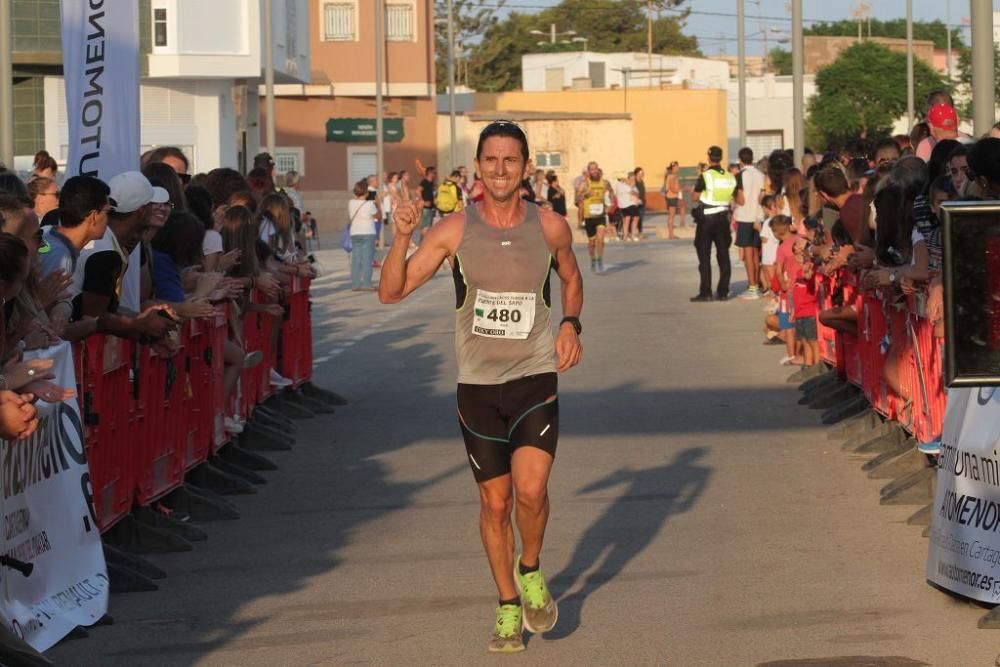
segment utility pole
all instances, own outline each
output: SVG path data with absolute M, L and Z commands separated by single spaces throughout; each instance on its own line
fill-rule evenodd
M 376 176 L 380 185 L 384 179 L 384 120 L 383 97 L 384 78 L 383 67 L 383 56 L 385 47 L 384 32 L 384 21 L 385 13 L 384 0 L 375 0 L 375 45 L 376 113 Z
M 739 143 L 741 148 L 747 144 L 746 99 L 745 25 L 744 0 L 737 0 L 737 30 L 738 66 L 738 104 L 739 126 Z
M 12 59 L 11 14 L 11 0 L 0 0 L 0 162 L 9 169 L 13 169 L 14 150 L 13 115 L 13 82 Z
M 946 0 L 946 68 L 947 72 L 946 79 L 950 85 L 952 81 L 952 54 L 951 35 L 950 12 L 950 0 Z
M 266 138 L 266 149 L 273 159 L 275 151 L 275 115 L 274 92 L 273 35 L 273 0 L 263 0 L 264 22 L 265 77 L 265 98 L 266 120 L 265 134 Z
M 793 71 L 793 141 L 795 165 L 801 165 L 805 140 L 804 115 L 804 93 L 803 89 L 804 69 L 804 47 L 802 5 L 802 0 L 792 0 L 792 49 Z
M 994 62 L 994 50 L 992 32 L 992 0 L 971 0 L 972 89 L 976 91 L 973 100 L 974 135 L 980 136 L 990 130 L 995 121 Z
M 648 87 L 652 89 L 652 47 L 653 39 L 652 16 L 652 0 L 647 0 L 647 48 L 648 64 L 647 73 Z
M 455 51 L 454 28 L 454 13 L 453 0 L 448 0 L 447 5 L 448 16 L 447 21 L 448 55 L 447 63 L 448 77 L 449 110 L 450 130 L 450 147 L 449 154 L 450 158 L 449 173 L 456 168 L 456 139 L 457 135 L 456 126 L 455 81 Z M 553 23 L 552 29 L 556 28 Z
M 914 122 L 914 73 L 913 50 L 913 30 L 912 7 L 912 0 L 907 0 L 906 5 L 906 46 L 907 68 L 907 114 L 908 132 L 912 130 Z

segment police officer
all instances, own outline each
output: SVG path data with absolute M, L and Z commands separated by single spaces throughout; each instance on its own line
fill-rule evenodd
M 732 241 L 730 225 L 730 205 L 734 200 L 738 205 L 743 205 L 743 193 L 737 190 L 737 179 L 721 166 L 723 154 L 721 147 L 711 146 L 708 151 L 709 166 L 698 178 L 694 187 L 692 198 L 700 207 L 699 215 L 694 216 L 697 223 L 694 245 L 698 256 L 700 280 L 700 288 L 698 294 L 689 300 L 695 302 L 724 301 L 728 299 L 731 270 L 729 251 Z M 711 249 L 714 242 L 720 275 L 714 298 L 711 288 L 712 278 Z

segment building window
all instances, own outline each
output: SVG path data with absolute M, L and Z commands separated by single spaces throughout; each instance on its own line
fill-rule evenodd
M 167 10 L 164 8 L 156 8 L 153 12 L 153 22 L 154 46 L 159 47 L 165 47 L 168 45 L 167 40 Z
M 274 156 L 275 162 L 275 169 L 277 174 L 284 174 L 290 171 L 295 171 L 301 175 L 304 174 L 304 149 L 301 147 L 276 147 Z
M 355 40 L 356 6 L 354 2 L 329 2 L 323 5 L 324 31 L 324 40 L 329 41 L 351 41 Z
M 538 168 L 560 168 L 562 165 L 560 152 L 541 152 L 536 154 L 536 158 L 535 163 Z
M 407 3 L 405 4 L 387 4 L 386 9 L 386 41 L 413 41 L 414 35 L 414 8 L 412 4 Z

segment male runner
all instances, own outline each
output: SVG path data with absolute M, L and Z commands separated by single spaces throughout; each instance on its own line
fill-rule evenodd
M 479 137 L 475 165 L 484 185 L 484 200 L 446 217 L 429 231 L 415 253 L 406 259 L 410 236 L 420 221 L 417 207 L 404 203 L 395 212 L 396 237 L 383 265 L 379 292 L 382 303 L 397 303 L 431 278 L 446 258 L 451 262 L 456 290 L 456 345 L 458 364 L 458 415 L 472 472 L 478 484 L 481 503 L 480 524 L 482 538 L 499 596 L 494 630 L 487 649 L 492 652 L 523 651 L 522 628 L 536 633 L 551 630 L 557 619 L 557 608 L 541 574 L 539 557 L 549 512 L 547 484 L 558 437 L 557 371 L 566 371 L 581 361 L 582 280 L 572 248 L 572 233 L 564 217 L 520 199 L 520 188 L 529 154 L 525 133 L 513 122 L 497 121 L 485 126 Z M 561 280 L 563 317 L 554 341 L 550 325 L 550 273 L 554 268 Z M 514 559 L 515 540 L 510 516 L 514 504 L 523 553 Z
M 577 190 L 577 199 L 582 201 L 583 214 L 588 242 L 588 249 L 591 261 L 591 271 L 598 273 L 604 273 L 603 256 L 605 238 L 607 203 L 607 197 L 613 195 L 613 190 L 609 182 L 604 178 L 597 162 L 589 162 L 587 169 L 587 176 L 579 186 Z

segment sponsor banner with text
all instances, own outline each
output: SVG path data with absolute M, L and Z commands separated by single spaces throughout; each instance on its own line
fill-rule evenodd
M 0 440 L 0 474 L 2 478 L 0 508 L 3 518 L 2 553 L 35 566 L 28 578 L 13 569 L 0 568 L 0 622 L 39 651 L 46 650 L 79 625 L 92 625 L 107 612 L 109 591 L 107 571 L 93 508 L 90 476 L 85 454 L 83 429 L 77 402 L 72 400 L 54 404 L 38 401 L 39 427 L 29 439 L 17 441 Z M 66 342 L 28 357 L 54 359 L 54 382 L 63 387 L 76 387 L 76 381 L 71 346 Z
M 927 573 L 928 581 L 950 591 L 983 602 L 1000 603 L 1000 455 L 1000 388 L 993 387 L 950 389 L 944 427 L 931 525 Z

